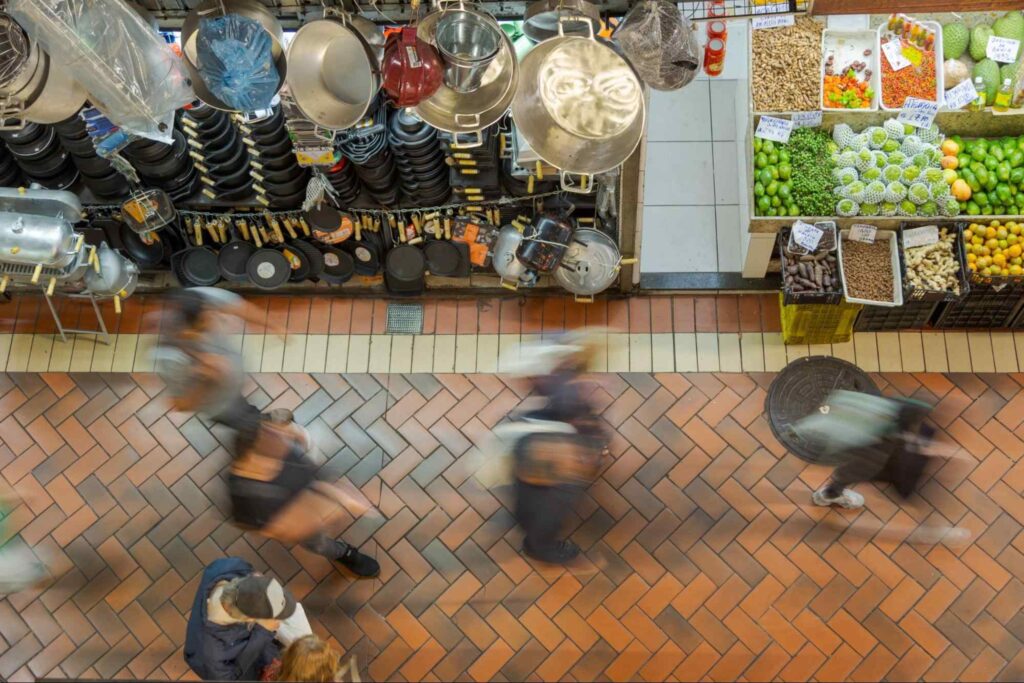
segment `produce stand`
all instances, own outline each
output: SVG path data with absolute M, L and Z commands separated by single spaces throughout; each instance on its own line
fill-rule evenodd
M 759 278 L 778 271 L 784 280 L 789 273 L 782 248 L 793 225 L 833 221 L 842 235 L 855 225 L 869 225 L 880 234 L 891 230 L 898 241 L 899 300 L 885 307 L 862 302 L 850 329 L 869 331 L 935 328 L 1024 327 L 1024 234 L 1017 224 L 1024 226 L 1024 202 L 1016 201 L 1024 186 L 1024 148 L 1024 109 L 970 111 L 939 108 L 932 119 L 936 128 L 908 128 L 896 135 L 892 128 L 901 110 L 880 103 L 877 68 L 893 64 L 882 50 L 864 47 L 861 61 L 847 43 L 866 42 L 871 31 L 890 37 L 890 15 L 871 15 L 868 31 L 843 32 L 828 28 L 816 5 L 804 23 L 803 38 L 814 33 L 805 22 L 819 21 L 822 38 L 819 62 L 814 67 L 820 86 L 810 107 L 805 97 L 784 90 L 780 101 L 801 103 L 798 107 L 764 107 L 773 100 L 757 89 L 778 90 L 773 82 L 759 83 L 756 63 L 764 58 L 764 42 L 757 48 L 758 35 L 779 29 L 749 31 L 751 94 L 746 167 L 749 179 L 745 200 L 750 208 L 748 251 L 743 276 Z M 954 253 L 958 283 L 940 292 L 910 288 L 902 239 L 905 231 L 935 224 L 956 231 Z M 838 308 L 858 302 L 845 288 L 831 311 L 828 304 L 792 291 L 783 283 L 780 302 L 783 306 L 783 335 L 786 343 L 826 343 L 847 337 L 840 319 L 850 314 Z M 970 34 L 983 25 L 1024 27 L 1020 11 L 1007 19 L 1002 12 L 979 12 L 968 16 L 920 14 L 896 23 L 897 31 L 920 25 L 914 40 L 922 55 L 934 50 L 936 93 L 943 91 L 943 25 L 956 20 L 964 21 Z M 830 109 L 826 92 L 827 75 L 840 70 L 852 77 L 843 82 L 853 94 L 842 101 L 855 108 Z M 805 78 L 813 48 L 797 46 L 785 62 L 803 66 L 800 74 L 782 72 L 775 79 Z M 825 200 L 820 172 L 807 158 L 807 150 L 817 151 L 818 163 L 832 172 L 832 206 Z M 848 142 L 879 127 L 889 132 L 878 136 L 887 146 Z M 1000 231 L 975 243 L 964 230 L 975 225 Z M 788 123 L 790 140 L 783 142 L 771 130 L 781 128 L 774 118 Z M 865 165 L 841 152 L 869 151 Z M 859 178 L 840 175 L 837 170 L 855 166 Z M 817 198 L 813 205 L 827 209 L 810 213 L 799 210 Z M 825 134 L 834 143 L 828 155 L 822 151 Z M 810 176 L 803 176 L 797 153 L 804 153 L 803 168 L 810 168 Z M 929 155 L 920 168 L 906 169 L 918 163 L 918 154 Z M 881 175 L 900 173 L 890 165 L 906 171 L 906 178 Z M 765 141 L 773 141 L 771 152 L 764 156 Z M 976 64 L 966 49 L 962 61 Z M 887 157 L 895 152 L 903 157 L 893 162 Z M 913 53 L 903 42 L 901 54 Z M 799 43 L 801 36 L 794 33 L 790 42 Z M 943 194 L 940 178 L 950 186 Z

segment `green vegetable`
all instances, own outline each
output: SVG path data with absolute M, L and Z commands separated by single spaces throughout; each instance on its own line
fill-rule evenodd
M 996 173 L 997 177 L 1000 181 L 1004 182 L 1009 180 L 1011 170 L 1010 166 L 1008 162 L 1002 162 L 997 166 Z
M 772 174 L 769 169 L 765 168 L 757 173 L 757 178 L 759 182 L 765 185 L 769 183 L 774 179 Z
M 1024 153 L 1019 149 L 1015 149 L 1011 151 L 1008 157 L 1011 166 L 1015 169 L 1024 165 Z
M 755 166 L 760 169 L 762 169 L 768 166 L 768 158 L 767 154 L 761 152 L 756 155 L 755 160 Z
M 764 195 L 760 195 L 757 200 L 757 207 L 760 213 L 764 213 L 771 208 L 771 203 L 770 198 Z
M 827 216 L 834 214 L 835 198 L 832 191 L 833 183 L 832 173 L 834 166 L 829 151 L 831 140 L 829 134 L 819 129 L 801 128 L 793 131 L 787 147 L 790 155 L 791 165 L 791 192 L 796 205 L 800 210 L 800 215 L 815 216 Z
M 792 171 L 791 166 L 787 163 L 780 163 L 778 169 L 779 177 L 783 180 L 789 180 L 791 177 L 791 173 Z M 1021 154 L 1024 156 L 1024 153 Z
M 1009 179 L 1010 182 L 1015 185 L 1019 185 L 1024 182 L 1024 168 L 1012 168 Z
M 981 215 L 981 210 L 977 203 L 972 200 L 967 203 L 966 211 L 967 215 Z
M 765 191 L 765 186 L 759 181 L 754 184 L 754 194 L 756 197 L 760 197 L 764 195 Z
M 983 191 L 979 192 L 973 193 L 972 198 L 979 206 L 990 206 L 990 200 L 987 193 Z
M 773 181 L 769 183 L 766 187 L 766 194 L 770 196 L 774 196 L 778 193 L 779 184 L 778 182 L 773 180 Z

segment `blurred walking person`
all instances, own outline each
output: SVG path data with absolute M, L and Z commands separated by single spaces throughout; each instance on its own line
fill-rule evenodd
M 285 544 L 299 543 L 308 550 L 323 556 L 361 578 L 376 577 L 381 570 L 377 561 L 333 536 L 331 532 L 344 516 L 346 508 L 354 517 L 364 513 L 370 506 L 355 492 L 348 494 L 338 487 L 318 479 L 319 465 L 309 455 L 311 444 L 308 433 L 292 421 L 288 411 L 274 411 L 273 415 L 262 415 L 256 410 L 239 418 L 228 484 L 234 521 L 241 526 L 254 529 L 263 535 Z
M 310 683 L 330 683 L 343 680 L 346 674 L 350 674 L 352 680 L 359 680 L 355 672 L 355 657 L 351 658 L 348 662 L 343 664 L 341 654 L 315 635 L 309 635 L 292 642 L 283 652 L 281 658 L 264 670 L 261 681 L 282 681 Z
M 5 541 L 0 541 L 0 598 L 41 584 L 49 579 L 54 578 L 44 561 L 40 560 L 21 538 L 12 538 Z M 11 512 L 22 500 L 21 495 L 16 490 L 0 485 L 0 540 L 6 536 L 5 521 Z

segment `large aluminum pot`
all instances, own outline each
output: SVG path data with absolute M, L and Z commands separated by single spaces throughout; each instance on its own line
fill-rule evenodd
M 45 60 L 47 65 L 45 81 L 40 92 L 25 109 L 23 115 L 24 120 L 44 124 L 54 124 L 65 120 L 77 113 L 88 100 L 88 93 L 70 74 L 70 70 L 57 67 L 45 52 L 40 51 L 41 57 Z
M 477 141 L 458 145 L 462 147 L 478 147 L 484 144 L 481 131 L 497 122 L 509 109 L 519 81 L 519 65 L 512 42 L 504 31 L 499 31 L 501 42 L 497 55 L 491 60 L 481 79 L 479 87 L 472 92 L 462 93 L 443 82 L 436 93 L 416 106 L 414 110 L 417 115 L 433 127 L 452 133 L 476 135 Z M 437 47 L 435 33 L 439 19 L 449 10 L 442 9 L 428 14 L 417 26 L 417 35 L 431 46 Z
M 15 188 L 0 188 L 0 262 L 34 265 L 41 264 L 47 267 L 59 269 L 71 263 L 75 257 L 75 244 L 77 237 L 72 226 L 81 218 L 81 205 L 77 196 L 71 192 L 43 190 L 27 190 L 22 192 Z
M 596 34 L 601 28 L 600 11 L 596 5 L 586 0 L 538 0 L 528 6 L 524 16 L 522 31 L 532 42 L 540 42 L 558 36 L 559 18 L 563 16 L 573 16 L 584 17 L 591 25 L 591 31 Z M 586 34 L 587 30 L 584 24 L 581 23 L 565 27 L 565 32 Z
M 325 128 L 337 130 L 349 128 L 364 118 L 380 88 L 379 64 L 375 48 L 370 46 L 355 23 L 346 15 L 342 14 L 312 21 L 302 26 L 295 34 L 288 48 L 288 59 L 292 64 L 288 79 L 289 93 L 304 116 L 314 123 Z
M 556 282 L 573 294 L 580 296 L 591 296 L 605 290 L 614 283 L 619 273 L 622 259 L 618 247 L 607 234 L 591 228 L 581 228 L 574 231 L 567 250 L 553 276 Z
M 565 36 L 563 26 L 572 21 L 590 23 L 584 18 L 559 17 L 559 36 L 539 44 L 525 56 L 520 66 L 520 79 L 512 105 L 513 118 L 519 133 L 545 162 L 568 173 L 590 175 L 605 172 L 622 164 L 638 146 L 645 126 L 645 106 L 642 85 L 628 62 L 609 47 L 590 37 Z
M 138 283 L 139 272 L 137 264 L 114 251 L 106 243 L 102 243 L 97 250 L 97 255 L 99 262 L 99 269 L 89 268 L 84 275 L 84 284 L 89 291 L 98 296 L 113 296 L 118 295 L 125 299 L 133 293 Z
M 523 233 L 513 225 L 505 225 L 500 230 L 492 250 L 492 265 L 501 280 L 502 286 L 511 289 L 516 289 L 521 285 L 532 286 L 537 281 L 537 273 L 531 270 L 517 258 L 517 252 L 523 241 Z

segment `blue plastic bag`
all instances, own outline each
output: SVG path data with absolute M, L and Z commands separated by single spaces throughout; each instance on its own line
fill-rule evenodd
M 230 14 L 225 16 L 200 20 L 196 41 L 198 68 L 205 84 L 214 95 L 226 104 L 240 111 L 251 111 L 270 107 L 272 99 L 279 89 L 280 77 L 273 59 L 271 38 L 258 21 L 240 15 Z

